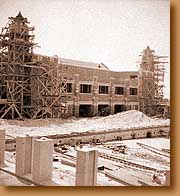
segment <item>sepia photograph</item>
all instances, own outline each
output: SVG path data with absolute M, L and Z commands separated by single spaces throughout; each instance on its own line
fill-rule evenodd
M 154 186 L 170 186 L 170 150 L 170 30 L 170 0 L 75 0 L 0 0 L 0 154 L 0 186 Z

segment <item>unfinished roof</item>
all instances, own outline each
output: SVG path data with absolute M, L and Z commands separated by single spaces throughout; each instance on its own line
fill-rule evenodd
M 19 13 L 15 16 L 17 17 L 8 17 L 8 19 L 13 19 L 17 24 L 17 22 L 20 23 L 22 22 L 29 23 L 27 20 L 27 18 L 23 17 L 22 13 L 21 12 L 20 10 Z
M 18 16 L 17 14 L 16 18 L 24 19 L 24 18 L 21 13 L 21 11 L 19 11 Z
M 109 68 L 105 65 L 102 63 L 95 63 L 82 61 L 70 59 L 63 58 L 59 58 L 58 60 L 60 64 L 66 65 L 82 67 L 96 69 L 104 70 L 108 70 L 109 72 Z

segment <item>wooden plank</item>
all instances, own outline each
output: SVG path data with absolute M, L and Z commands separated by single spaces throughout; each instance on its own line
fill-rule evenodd
M 0 99 L 0 104 L 7 104 L 8 103 L 7 99 Z

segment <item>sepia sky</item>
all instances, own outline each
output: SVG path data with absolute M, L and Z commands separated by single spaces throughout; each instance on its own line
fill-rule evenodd
M 36 53 L 48 55 L 57 55 L 61 57 L 87 61 L 100 63 L 101 61 L 112 70 L 118 71 L 127 70 L 137 70 L 137 62 L 139 59 L 140 52 L 149 45 L 151 49 L 154 49 L 157 55 L 166 55 L 170 57 L 170 11 L 169 0 L 0 0 L 0 27 L 6 26 L 8 16 L 16 16 L 20 10 L 23 16 L 28 18 L 31 23 L 31 25 L 36 27 L 35 33 L 36 37 L 35 40 L 41 48 L 36 48 Z M 166 66 L 165 85 L 165 97 L 170 97 L 170 79 L 169 62 Z

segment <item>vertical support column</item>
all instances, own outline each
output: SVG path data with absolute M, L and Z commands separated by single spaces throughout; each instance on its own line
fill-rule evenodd
M 143 79 L 142 81 L 143 75 L 143 71 L 141 67 L 139 70 L 138 85 L 138 89 L 139 103 L 139 110 L 142 112 L 144 112 L 144 106 L 143 91 Z
M 32 140 L 33 138 L 29 136 L 18 136 L 16 139 L 16 173 L 18 176 L 22 176 L 28 174 L 32 173 L 31 172 L 32 154 Z
M 74 83 L 75 87 L 74 85 L 75 89 L 74 106 L 74 110 L 75 108 L 74 115 L 77 117 L 79 117 L 79 94 L 80 90 L 79 81 L 79 74 L 75 74 L 74 76 L 75 84 Z
M 115 90 L 114 83 L 114 79 L 112 76 L 110 79 L 110 114 L 114 114 L 114 98 Z
M 125 88 L 124 103 L 125 101 L 125 111 L 126 111 L 130 109 L 129 105 L 130 97 L 129 98 L 130 94 L 130 83 L 126 83 Z
M 97 116 L 98 114 L 98 106 L 97 101 L 96 103 L 93 99 L 94 103 L 93 105 L 92 109 L 93 107 L 92 116 Z
M 53 159 L 53 147 L 54 147 L 52 139 L 42 138 L 40 139 L 34 139 L 33 142 L 33 148 L 32 167 L 32 180 L 36 183 L 40 183 L 44 182 L 51 181 L 52 177 Z
M 78 186 L 96 186 L 97 182 L 97 166 L 98 152 L 99 151 L 90 149 L 84 148 L 80 149 L 78 149 L 77 152 L 76 170 L 76 180 L 75 185 Z
M 77 101 L 75 104 L 75 117 L 79 117 L 79 103 Z
M 0 167 L 3 167 L 4 166 L 4 162 L 5 150 L 5 130 L 0 130 Z
M 93 110 L 92 115 L 95 116 L 98 114 L 98 80 L 97 76 L 94 76 L 93 79 Z

